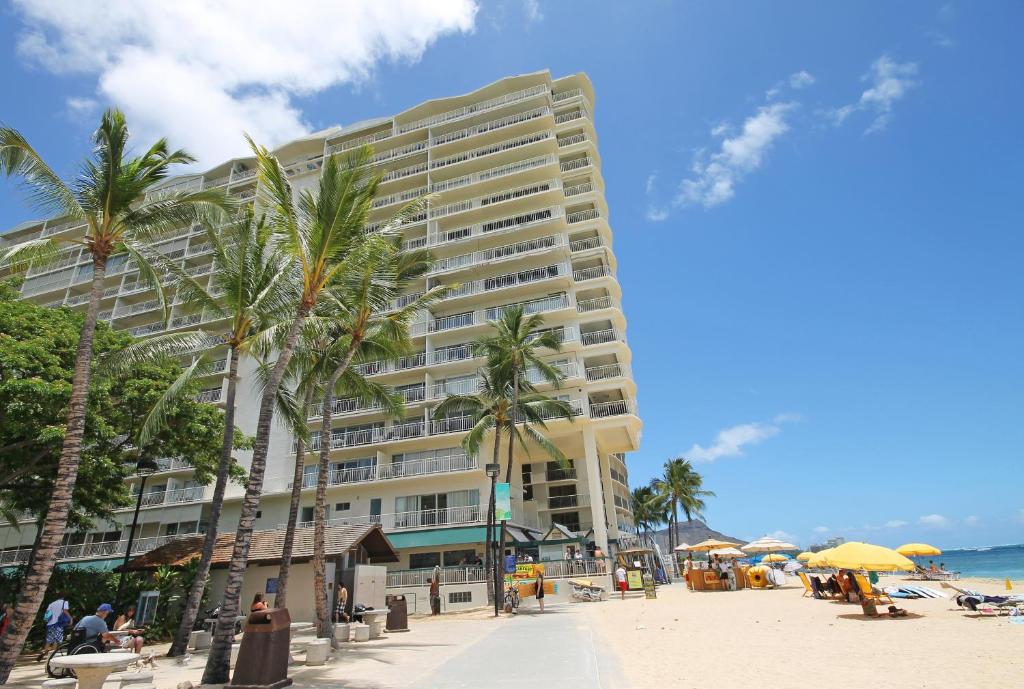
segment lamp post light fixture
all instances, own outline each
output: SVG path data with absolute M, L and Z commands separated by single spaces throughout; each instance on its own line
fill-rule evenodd
M 124 558 L 121 569 L 115 603 L 116 608 L 119 613 L 124 611 L 121 606 L 127 571 L 126 570 L 130 557 L 145 487 L 148 476 L 156 472 L 160 468 L 154 459 L 147 457 L 141 457 L 136 464 L 136 474 L 141 477 L 138 495 L 128 539 L 126 545 Z
M 492 569 L 490 573 L 494 594 L 494 611 L 495 617 L 499 616 L 499 599 L 500 595 L 498 553 L 495 547 L 495 543 L 497 539 L 496 534 L 494 534 L 495 522 L 496 479 L 500 472 L 500 463 L 487 463 L 485 467 L 485 473 L 490 479 L 490 494 L 487 519 L 486 540 L 486 553 Z

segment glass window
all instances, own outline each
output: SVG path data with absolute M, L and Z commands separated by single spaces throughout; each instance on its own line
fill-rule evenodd
M 410 569 L 432 568 L 441 564 L 441 552 L 430 552 L 428 553 L 420 553 L 410 554 L 409 559 L 409 565 Z
M 446 551 L 443 556 L 444 566 L 449 567 L 449 566 L 468 565 L 472 563 L 476 560 L 476 552 L 472 549 L 464 549 L 460 550 Z

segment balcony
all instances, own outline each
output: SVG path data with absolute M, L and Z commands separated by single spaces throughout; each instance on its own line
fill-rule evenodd
M 580 313 L 585 313 L 591 311 L 613 307 L 614 304 L 610 296 L 602 296 L 600 297 L 578 301 L 577 304 L 577 311 Z
M 596 236 L 578 240 L 570 241 L 570 251 L 576 253 L 600 248 L 604 246 L 603 241 L 601 237 Z
M 462 454 L 454 456 L 424 459 L 411 461 L 335 470 L 329 472 L 328 480 L 330 485 L 392 480 L 413 477 L 475 470 L 479 468 L 478 459 Z M 303 489 L 316 487 L 318 477 L 317 474 L 306 474 L 303 478 Z
M 588 181 L 583 183 L 567 187 L 564 188 L 563 193 L 566 198 L 573 197 L 592 192 L 594 191 L 594 186 L 592 182 Z
M 161 303 L 159 299 L 153 299 L 138 304 L 128 305 L 124 305 L 117 307 L 114 311 L 114 316 L 120 318 L 144 312 L 155 310 L 161 307 Z
M 558 161 L 557 157 L 552 155 L 544 155 L 492 168 L 488 170 L 434 183 L 431 187 L 431 191 L 439 193 L 490 180 L 554 164 Z M 424 163 L 423 168 L 427 168 Z
M 400 203 L 409 202 L 414 200 L 424 195 L 429 191 L 427 187 L 421 187 L 402 192 L 391 194 L 387 196 L 375 198 L 372 203 L 372 208 L 376 209 Z
M 569 509 L 589 505 L 589 496 L 585 494 L 577 494 L 573 495 L 565 495 L 551 496 L 547 499 L 546 506 L 541 508 L 549 510 L 562 509 Z
M 430 219 L 437 219 L 460 213 L 482 208 L 490 208 L 498 204 L 530 197 L 556 189 L 561 188 L 562 184 L 560 179 L 553 179 L 512 189 L 503 190 L 498 193 L 467 199 L 431 209 L 429 215 Z
M 540 238 L 506 245 L 483 251 L 478 251 L 442 259 L 435 262 L 431 269 L 430 274 L 435 274 L 492 263 L 499 261 L 535 254 L 560 246 L 564 246 L 566 242 L 564 235 L 551 235 Z
M 390 171 L 381 177 L 381 183 L 385 183 L 402 179 L 411 176 L 427 172 L 428 167 L 426 163 L 420 163 L 414 165 Z
M 182 504 L 202 501 L 205 493 L 205 486 L 195 486 L 167 491 L 154 491 L 143 493 L 141 503 L 142 507 L 150 507 L 163 505 Z M 137 493 L 132 497 L 137 499 Z
M 430 162 L 430 169 L 434 170 L 502 153 L 541 142 L 553 139 L 554 135 L 548 130 L 529 134 L 493 144 L 487 145 L 434 160 Z
M 450 300 L 537 282 L 567 276 L 569 272 L 569 266 L 565 262 L 548 266 L 460 283 L 458 287 L 451 290 L 442 297 L 442 301 Z
M 551 482 L 571 480 L 577 480 L 577 473 L 575 467 L 569 468 L 545 469 L 545 475 L 546 481 Z
M 564 148 L 583 143 L 589 140 L 589 136 L 583 132 L 575 134 L 557 138 L 557 144 L 559 148 Z
M 582 119 L 591 119 L 590 113 L 586 107 L 581 105 L 573 110 L 555 115 L 555 122 L 556 126 Z
M 552 102 L 557 103 L 577 97 L 581 97 L 583 94 L 582 89 L 576 88 L 552 94 Z
M 355 369 L 362 375 L 369 376 L 424 367 L 426 364 L 426 352 L 420 352 L 415 354 L 404 357 L 396 361 L 390 361 L 386 362 L 380 361 L 366 362 L 355 365 Z
M 573 269 L 573 277 L 575 281 L 580 282 L 612 275 L 610 267 L 603 265 L 589 267 L 577 269 Z
M 205 390 L 196 395 L 196 401 L 202 403 L 220 403 L 222 396 L 222 389 L 219 387 Z
M 560 171 L 563 173 L 568 173 L 589 168 L 592 164 L 592 160 L 588 157 L 584 157 L 560 163 Z
M 502 117 L 466 128 L 434 136 L 429 141 L 430 146 L 439 146 L 473 137 L 493 131 L 532 121 L 552 114 L 551 108 L 544 106 Z
M 109 557 L 123 557 L 127 548 L 127 539 L 121 540 L 96 542 L 85 544 L 63 545 L 58 548 L 57 555 L 58 560 L 68 560 L 91 559 Z M 136 555 L 145 553 L 177 539 L 200 535 L 202 533 L 188 533 L 184 534 L 170 535 L 133 539 L 131 554 Z M 8 550 L 0 552 L 0 565 L 20 564 L 28 561 L 31 551 L 30 547 Z
M 631 414 L 636 414 L 636 406 L 634 400 L 626 400 L 624 399 L 590 404 L 590 417 L 594 419 L 607 418 L 607 417 Z
M 585 346 L 597 345 L 622 340 L 616 329 L 610 328 L 606 329 L 581 333 L 581 342 Z
M 478 113 L 483 112 L 519 102 L 548 93 L 550 89 L 545 85 L 539 85 L 469 105 L 426 118 L 403 124 L 397 124 L 395 128 L 396 135 L 427 127 L 431 127 L 471 116 Z
M 569 224 L 574 224 L 596 219 L 601 217 L 599 210 L 595 208 L 572 212 L 566 215 L 566 222 Z
M 623 371 L 621 364 L 616 363 L 586 368 L 586 377 L 589 382 L 593 382 L 605 380 L 611 378 L 622 377 Z

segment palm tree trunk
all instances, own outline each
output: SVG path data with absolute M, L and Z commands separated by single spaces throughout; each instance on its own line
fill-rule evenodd
M 495 525 L 493 521 L 494 507 L 494 491 L 490 489 L 488 498 L 487 519 L 488 528 L 486 536 L 485 553 L 485 563 L 487 586 L 489 601 L 493 601 L 495 596 L 493 571 L 494 541 L 494 533 Z M 492 464 L 498 464 L 500 451 L 500 426 L 496 423 Z
M 90 381 L 94 339 L 106 268 L 107 259 L 106 255 L 93 255 L 94 270 L 89 301 L 77 348 L 64 439 L 52 496 L 45 515 L 39 543 L 21 585 L 7 631 L 0 640 L 0 685 L 6 682 L 24 644 L 43 599 L 56 562 L 57 552 L 63 539 L 77 478 L 83 439 Z
M 343 370 L 339 367 L 331 375 L 325 385 L 320 435 L 319 468 L 315 497 L 313 551 L 314 597 L 318 638 L 329 638 L 333 642 L 333 626 L 330 619 L 330 607 L 327 599 L 325 542 L 326 532 L 326 491 L 329 475 L 329 457 L 331 446 L 331 431 L 333 416 L 334 389 Z
M 302 326 L 311 307 L 303 305 L 299 309 L 289 331 L 271 375 L 262 395 L 247 489 L 244 497 L 221 608 L 212 644 L 202 679 L 202 684 L 225 684 L 229 681 L 231 644 L 234 637 L 235 620 L 239 610 L 239 598 L 246 569 L 256 512 L 259 506 L 269 446 L 270 433 L 278 390 L 296 346 Z
M 677 503 L 673 500 L 672 509 L 672 522 L 671 530 L 672 538 L 670 543 L 670 547 L 674 553 L 674 549 L 678 544 L 678 524 Z
M 305 442 L 301 435 L 297 439 L 297 444 L 288 520 L 284 540 L 282 558 L 278 578 L 278 592 L 275 597 L 274 606 L 280 608 L 287 607 L 287 590 L 293 551 L 295 531 L 298 520 L 298 516 L 304 479 Z M 308 410 L 313 401 L 315 387 L 311 385 L 307 391 L 302 409 L 304 416 L 308 414 Z
M 189 638 L 198 614 L 208 579 L 218 532 L 218 525 L 222 510 L 230 470 L 234 441 L 235 411 L 235 400 L 237 387 L 238 349 L 231 345 L 229 353 L 228 385 L 227 390 L 222 451 L 211 504 L 209 520 L 201 554 L 177 634 L 167 654 L 168 657 L 175 657 L 186 653 Z
M 516 420 L 515 414 L 518 406 L 519 394 L 518 386 L 519 382 L 519 371 L 517 367 L 513 373 L 513 384 L 511 409 L 509 418 L 510 428 L 508 442 L 507 464 L 505 476 L 505 482 L 511 486 L 511 480 L 513 464 L 515 436 Z M 498 551 L 499 559 L 504 553 L 504 540 L 506 528 L 506 520 L 502 520 L 500 524 L 500 529 L 496 538 L 499 544 Z

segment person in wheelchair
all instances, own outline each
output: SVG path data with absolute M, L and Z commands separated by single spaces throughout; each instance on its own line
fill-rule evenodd
M 99 652 L 104 652 L 110 647 L 117 647 L 121 645 L 117 637 L 111 634 L 107 625 L 106 619 L 109 614 L 113 612 L 113 607 L 107 603 L 103 603 L 97 609 L 95 614 L 83 617 L 75 626 L 73 632 L 82 637 L 82 643 L 95 646 Z

